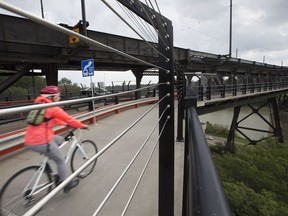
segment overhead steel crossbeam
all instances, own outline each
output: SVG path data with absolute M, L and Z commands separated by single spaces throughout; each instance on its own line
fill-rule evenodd
M 159 68 L 159 66 L 153 64 L 140 59 L 121 51 L 110 46 L 108 46 L 100 42 L 87 37 L 58 25 L 56 25 L 52 23 L 38 17 L 32 14 L 1 1 L 0 2 L 0 7 L 9 11 L 20 15 L 28 18 L 33 21 L 42 25 L 63 33 L 69 35 L 76 37 L 80 39 L 93 46 L 95 46 L 103 49 L 117 54 L 128 59 L 142 63 L 145 65 L 154 67 Z
M 277 74 L 288 75 L 288 67 L 274 65 L 247 60 L 235 58 L 228 58 L 227 56 L 208 53 L 198 51 L 188 50 L 188 56 L 186 70 L 190 71 L 190 72 L 194 71 L 194 72 L 198 71 L 207 72 L 231 72 L 244 73 L 248 72 L 253 73 L 257 73 L 262 72 L 272 74 Z

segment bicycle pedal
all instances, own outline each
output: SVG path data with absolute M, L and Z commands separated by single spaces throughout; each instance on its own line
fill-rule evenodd
M 28 197 L 30 198 L 25 198 L 25 199 L 27 202 L 26 201 L 25 206 L 29 206 L 33 204 L 34 204 L 34 203 L 36 200 L 36 198 L 32 197 Z

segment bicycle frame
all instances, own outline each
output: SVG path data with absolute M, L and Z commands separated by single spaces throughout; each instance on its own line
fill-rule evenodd
M 49 187 L 54 183 L 52 182 L 46 183 L 39 185 L 39 182 L 42 175 L 47 165 L 48 161 L 48 157 L 45 157 L 42 163 L 41 164 L 40 168 L 38 169 L 36 173 L 35 172 L 25 188 L 24 189 L 23 193 L 25 193 L 29 189 L 31 184 L 33 184 L 33 186 L 30 193 L 27 195 L 28 197 L 32 195 L 32 194 L 36 194 L 39 193 L 45 189 Z M 33 183 L 35 178 L 37 178 L 36 179 L 35 183 Z
M 67 143 L 72 142 L 68 151 L 66 155 L 65 162 L 66 164 L 70 160 L 72 153 L 77 146 L 78 148 L 85 157 L 85 158 L 89 158 L 88 157 L 86 153 L 83 149 L 81 144 L 76 137 L 77 136 L 74 136 L 70 139 L 72 140 L 69 140 L 63 143 L 59 148 L 61 148 L 67 144 Z
M 22 215 L 22 213 L 28 211 L 36 203 L 43 199 L 51 192 L 59 192 L 63 187 L 66 194 L 66 187 L 69 177 L 68 177 L 67 181 L 58 177 L 56 170 L 54 166 L 50 166 L 49 157 L 45 154 L 37 165 L 25 167 L 17 172 L 8 179 L 0 191 L 0 214 L 4 211 L 10 213 L 15 213 L 15 215 Z M 93 156 L 98 153 L 97 145 L 91 140 L 81 140 L 81 130 L 74 132 L 78 129 L 71 129 L 64 137 L 64 142 L 59 146 L 65 153 L 65 164 L 69 163 L 72 173 L 77 172 L 77 178 L 81 179 L 86 177 L 91 174 L 96 164 L 96 159 L 87 167 L 78 173 L 79 169 Z M 63 180 L 62 184 L 59 183 Z M 70 146 L 64 146 L 68 144 Z
M 49 158 L 46 156 L 44 156 L 44 160 L 40 163 L 41 165 L 39 169 L 37 171 L 32 177 L 25 188 L 23 192 L 24 193 L 29 189 L 31 189 L 31 191 L 28 196 L 28 197 L 34 194 L 35 194 L 39 193 L 52 185 L 53 185 L 54 181 L 48 183 L 44 183 L 40 185 L 39 186 L 39 182 L 44 171 L 45 170 L 48 163 Z M 84 156 L 85 158 L 89 158 L 88 157 L 86 153 L 82 147 L 80 143 L 74 134 L 73 135 L 70 140 L 64 142 L 58 147 L 60 148 L 64 147 L 67 143 L 71 143 L 71 144 L 65 158 L 65 163 L 68 163 L 69 159 L 70 160 L 72 153 L 77 146 L 78 148 Z M 33 183 L 33 187 L 30 188 L 30 187 Z M 34 181 L 36 177 L 36 181 L 34 183 Z

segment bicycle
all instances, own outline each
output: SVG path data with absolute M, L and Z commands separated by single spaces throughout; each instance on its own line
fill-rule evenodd
M 31 166 L 21 169 L 9 178 L 0 191 L 0 215 L 22 215 L 30 209 L 35 204 L 48 194 L 52 189 L 54 185 L 55 188 L 58 184 L 56 175 L 54 175 L 53 170 L 49 163 L 47 155 L 39 165 Z M 64 138 L 65 142 L 59 147 L 61 148 L 70 142 L 71 144 L 66 156 L 65 163 L 67 164 L 71 157 L 70 166 L 72 173 L 79 168 L 98 152 L 96 144 L 90 140 L 79 141 L 75 134 L 76 129 L 72 129 Z M 85 178 L 92 172 L 95 167 L 97 160 L 95 160 L 76 177 Z M 82 131 L 79 128 L 78 131 Z

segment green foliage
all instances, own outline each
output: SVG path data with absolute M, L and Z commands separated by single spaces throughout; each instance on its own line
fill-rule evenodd
M 212 124 L 208 122 L 206 124 L 206 128 L 205 133 L 213 135 L 217 135 L 221 137 L 227 137 L 229 132 L 228 128 L 221 125 L 216 124 Z
M 33 77 L 31 76 L 23 76 L 18 80 L 10 87 L 6 90 L 0 94 L 0 100 L 6 100 L 7 97 L 9 101 L 10 100 L 25 100 L 29 99 L 28 95 L 30 96 L 30 100 L 37 96 L 40 90 L 45 86 L 46 86 L 46 81 L 44 77 L 38 76 Z M 5 81 L 9 78 L 4 76 L 3 75 L 3 78 L 1 75 L 0 83 Z M 34 86 L 36 87 L 34 89 L 33 85 Z
M 218 124 L 212 124 L 208 122 L 207 121 L 206 126 L 205 134 L 209 134 L 210 135 L 219 137 L 227 139 L 229 133 L 229 129 L 228 128 Z M 236 132 L 235 135 L 235 143 L 249 144 L 248 143 L 250 142 L 247 139 L 240 137 L 239 136 Z M 234 148 L 232 151 L 234 152 Z
M 262 193 L 257 193 L 252 189 L 248 187 L 242 182 L 234 182 L 236 183 L 228 182 L 224 182 L 224 188 L 227 194 L 227 198 L 230 203 L 230 207 L 233 213 L 238 216 L 249 215 L 266 215 L 264 216 L 271 215 L 276 215 L 279 213 L 278 208 L 278 204 L 274 200 L 275 194 L 269 192 L 264 190 Z
M 77 84 L 73 84 L 69 85 L 67 84 L 63 85 L 59 84 L 60 89 L 61 87 L 62 95 L 79 95 L 80 93 L 80 88 Z
M 23 76 L 12 85 L 15 86 L 25 89 L 33 90 L 32 89 L 33 83 L 34 83 L 36 87 L 37 85 L 39 89 L 44 88 L 42 87 L 46 86 L 46 82 L 45 77 L 41 76 L 33 76 L 35 77 L 29 76 Z
M 71 85 L 72 83 L 72 81 L 66 78 L 62 78 L 58 83 L 60 85 Z
M 0 94 L 0 101 L 5 101 L 7 97 L 8 100 L 26 100 L 30 98 L 32 100 L 39 95 L 40 90 L 44 87 L 46 86 L 46 81 L 45 77 L 41 76 L 23 76 L 18 80 L 10 87 L 6 90 Z M 79 95 L 80 93 L 80 88 L 76 83 L 72 83 L 72 81 L 66 78 L 62 78 L 58 83 L 58 84 L 62 89 L 62 95 Z M 0 79 L 0 83 L 3 82 L 9 78 L 1 75 Z
M 210 148 L 211 152 L 216 153 L 221 155 L 227 152 L 225 144 L 224 146 L 223 143 L 219 142 L 214 143 L 216 144 L 210 145 Z
M 219 175 L 222 180 L 224 187 L 231 209 L 235 215 L 288 215 L 288 187 L 287 183 L 288 175 L 288 144 L 276 144 L 266 142 L 256 146 L 249 146 L 237 145 L 237 150 L 235 154 L 218 154 L 214 152 L 213 155 Z

